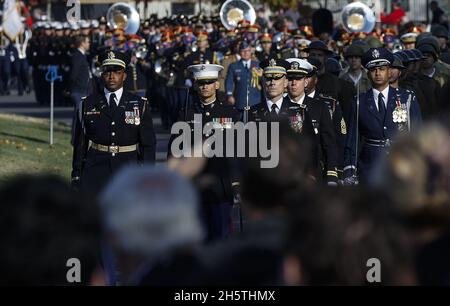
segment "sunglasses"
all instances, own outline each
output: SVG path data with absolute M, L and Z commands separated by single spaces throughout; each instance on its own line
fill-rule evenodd
M 287 77 L 289 81 L 296 80 L 301 80 L 305 78 L 305 76 L 289 76 Z
M 267 82 L 279 80 L 283 78 L 285 76 L 283 75 L 277 75 L 273 76 L 264 76 L 265 81 Z
M 215 83 L 217 81 L 215 80 L 211 79 L 213 80 L 199 80 L 196 82 L 198 86 L 206 85 L 210 85 Z

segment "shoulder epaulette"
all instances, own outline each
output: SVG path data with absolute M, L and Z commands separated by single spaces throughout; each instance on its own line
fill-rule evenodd
M 331 96 L 330 96 L 323 94 L 319 94 L 319 98 L 330 100 L 335 101 L 337 100 Z

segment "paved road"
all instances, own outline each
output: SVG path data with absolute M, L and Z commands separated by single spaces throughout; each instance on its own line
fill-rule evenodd
M 22 96 L 17 96 L 16 92 L 12 91 L 10 96 L 0 96 L 0 113 L 7 113 L 28 116 L 39 118 L 50 118 L 50 107 L 38 105 L 35 99 L 33 91 L 31 94 Z M 155 128 L 157 139 L 157 152 L 156 156 L 157 162 L 162 162 L 166 160 L 167 147 L 169 136 L 169 131 L 163 129 L 160 120 L 159 114 L 155 113 L 153 115 L 153 121 Z M 55 107 L 54 112 L 54 117 L 56 121 L 62 122 L 70 126 L 72 121 L 73 109 L 72 107 Z

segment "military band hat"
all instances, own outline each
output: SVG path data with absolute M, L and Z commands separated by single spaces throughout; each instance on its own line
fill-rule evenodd
M 307 58 L 308 63 L 310 63 L 313 69 L 310 72 L 308 76 L 312 76 L 318 72 L 322 68 L 322 64 L 318 59 L 310 57 Z
M 307 39 L 301 38 L 300 39 L 296 39 L 296 43 L 298 47 L 301 51 L 303 51 L 310 45 L 311 41 Z
M 107 23 L 106 17 L 105 16 L 101 16 L 98 20 L 100 25 L 106 25 Z
M 189 72 L 191 72 L 193 76 L 194 80 L 198 81 L 199 80 L 217 80 L 219 76 L 219 72 L 223 70 L 223 66 L 219 65 L 211 64 L 199 64 L 195 65 L 192 65 L 187 68 Z
M 417 49 L 408 49 L 414 54 L 418 60 L 426 59 L 426 58 L 421 50 Z
M 320 50 L 324 52 L 328 55 L 331 55 L 333 52 L 327 48 L 326 44 L 322 41 L 318 40 L 317 41 L 313 41 L 309 44 L 308 48 L 305 49 L 306 52 L 310 52 L 310 50 Z
M 402 35 L 400 38 L 400 39 L 404 44 L 415 43 L 417 39 L 418 34 L 416 33 L 414 33 L 410 32 L 412 33 L 407 33 Z
M 199 41 L 204 41 L 208 40 L 208 33 L 203 31 L 199 33 L 198 32 L 197 39 Z
M 239 46 L 239 50 L 241 50 L 239 51 L 251 48 L 251 44 L 246 40 L 244 40 L 246 39 L 242 40 Z
M 442 37 L 447 39 L 449 38 L 449 34 L 448 30 L 442 25 L 439 24 L 435 25 L 431 28 L 431 32 L 433 35 L 434 36 L 440 38 L 438 37 Z
M 263 70 L 264 75 L 273 74 L 286 74 L 290 66 L 289 62 L 283 59 L 274 58 L 270 58 L 261 62 L 260 66 Z
M 296 75 L 305 76 L 307 75 L 313 70 L 313 66 L 307 61 L 303 59 L 295 58 L 289 58 L 285 60 L 290 64 L 290 65 L 288 69 L 287 70 L 287 74 L 290 75 Z
M 126 67 L 128 63 L 127 56 L 122 52 L 118 51 L 114 51 L 110 50 L 112 51 L 106 51 L 102 53 L 99 57 L 99 61 L 101 64 L 102 69 L 107 70 L 126 69 Z
M 406 68 L 403 64 L 403 59 L 400 54 L 396 54 L 399 53 L 399 52 L 395 53 L 394 54 L 394 60 L 391 66 L 393 68 L 394 68 L 402 70 Z
M 370 69 L 383 66 L 389 66 L 392 64 L 393 60 L 393 55 L 388 49 L 384 48 L 371 48 L 364 54 L 363 59 L 363 65 L 364 65 L 366 69 Z
M 260 40 L 262 42 L 268 42 L 272 43 L 272 35 L 268 33 L 265 33 L 261 35 Z
M 353 57 L 358 57 L 362 58 L 364 55 L 364 50 L 362 46 L 358 44 L 351 44 L 347 49 L 344 54 L 345 59 L 346 58 Z
M 398 58 L 402 61 L 403 65 L 406 65 L 411 62 L 411 61 L 408 56 L 404 51 L 403 49 L 403 51 L 399 51 L 394 54 L 394 56 Z

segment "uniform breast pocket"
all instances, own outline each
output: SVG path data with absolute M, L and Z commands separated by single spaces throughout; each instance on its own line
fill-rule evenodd
M 98 124 L 98 120 L 95 116 L 89 115 L 85 117 L 85 126 L 88 132 L 92 132 L 96 130 L 96 125 Z
M 240 70 L 235 70 L 235 80 L 239 82 L 241 80 L 242 76 L 242 71 Z

